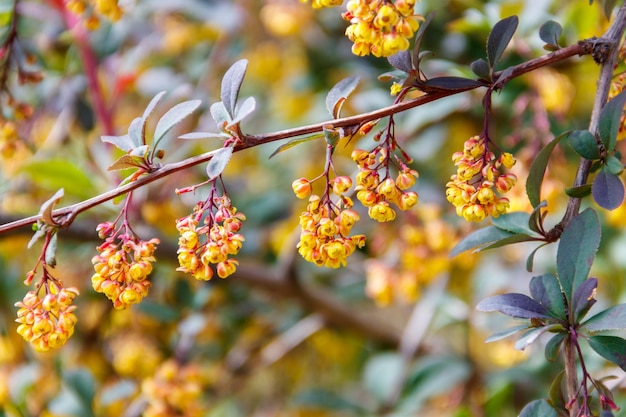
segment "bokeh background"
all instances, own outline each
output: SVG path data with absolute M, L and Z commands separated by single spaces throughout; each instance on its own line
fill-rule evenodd
M 40 242 L 27 250 L 32 230 L 25 228 L 0 235 L 0 416 L 230 416 L 515 416 L 528 401 L 544 397 L 562 365 L 545 361 L 541 340 L 523 352 L 513 349 L 513 339 L 484 344 L 486 337 L 510 323 L 501 317 L 475 311 L 474 306 L 483 297 L 502 291 L 527 292 L 530 277 L 554 270 L 555 247 L 547 246 L 537 253 L 532 274 L 524 268 L 532 243 L 450 258 L 447 254 L 463 235 L 488 224 L 470 225 L 459 219 L 445 199 L 445 184 L 455 171 L 450 156 L 483 127 L 482 91 L 472 91 L 435 102 L 396 116 L 396 136 L 414 159 L 420 204 L 390 224 L 377 224 L 363 215 L 358 227 L 369 241 L 342 270 L 319 268 L 305 262 L 297 253 L 298 217 L 305 205 L 292 194 L 291 181 L 300 177 L 312 178 L 322 173 L 325 143 L 313 140 L 268 158 L 283 141 L 236 153 L 223 174 L 226 189 L 235 206 L 248 217 L 242 231 L 246 238 L 236 275 L 204 283 L 177 271 L 175 220 L 188 214 L 204 192 L 177 196 L 173 190 L 205 180 L 203 165 L 174 175 L 135 192 L 130 220 L 141 238 L 161 238 L 149 296 L 140 304 L 119 312 L 91 288 L 98 222 L 114 220 L 121 207 L 110 202 L 79 215 L 70 229 L 59 232 L 56 277 L 79 290 L 76 332 L 67 345 L 56 351 L 36 354 L 16 332 L 14 304 L 30 289 L 22 283 L 39 256 Z M 353 115 L 393 104 L 389 83 L 377 77 L 393 69 L 385 59 L 352 56 L 340 8 L 315 10 L 298 0 L 179 1 L 141 0 L 120 2 L 125 13 L 114 24 L 101 15 L 97 29 L 67 29 L 90 18 L 89 11 L 69 22 L 55 2 L 20 0 L 19 35 L 28 66 L 44 77 L 39 83 L 20 85 L 12 73 L 8 81 L 13 97 L 29 110 L 22 114 L 4 100 L 3 118 L 15 121 L 15 134 L 0 133 L 0 216 L 2 223 L 38 213 L 40 205 L 60 188 L 66 190 L 61 206 L 84 200 L 117 186 L 122 177 L 106 169 L 121 153 L 99 141 L 103 134 L 123 134 L 158 91 L 169 92 L 148 126 L 153 129 L 158 116 L 180 101 L 201 98 L 203 109 L 177 127 L 175 133 L 215 130 L 207 107 L 219 100 L 221 77 L 231 64 L 243 57 L 250 62 L 240 95 L 256 97 L 257 112 L 241 126 L 246 133 L 264 133 L 329 120 L 324 101 L 327 91 L 342 78 L 358 74 L 362 81 L 343 107 L 342 115 Z M 415 8 L 422 15 L 437 11 L 422 41 L 422 49 L 432 51 L 422 66 L 426 75 L 472 76 L 468 64 L 484 55 L 488 30 L 500 19 L 517 13 L 521 22 L 500 68 L 545 54 L 537 30 L 550 18 L 564 26 L 561 46 L 602 34 L 609 24 L 598 2 L 537 0 L 523 1 L 422 0 Z M 555 136 L 568 129 L 584 129 L 588 124 L 599 69 L 591 57 L 573 58 L 516 79 L 494 97 L 491 134 L 500 147 L 516 154 L 519 182 L 510 195 L 512 210 L 531 210 L 524 191 L 526 173 L 537 152 Z M 624 301 L 626 215 L 620 207 L 612 212 L 601 211 L 604 239 L 592 274 L 599 277 L 599 306 Z M 548 225 L 560 220 L 577 162 L 574 152 L 563 145 L 554 152 L 542 193 L 548 202 Z M 173 138 L 163 162 L 172 162 L 221 147 L 219 139 L 188 141 Z M 624 372 L 591 354 L 587 365 L 595 375 L 615 375 L 616 403 L 624 404 Z M 349 152 L 372 144 L 372 135 L 336 149 L 335 166 L 344 176 L 357 173 Z M 0 1 L 0 35 L 7 33 L 12 1 Z M 91 79 L 85 68 L 93 57 Z M 94 78 L 102 91 L 94 93 Z

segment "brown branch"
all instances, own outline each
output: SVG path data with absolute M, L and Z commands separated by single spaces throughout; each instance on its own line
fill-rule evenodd
M 242 141 L 235 147 L 234 152 L 280 140 L 320 132 L 326 127 L 330 126 L 347 128 L 360 126 L 364 123 L 409 110 L 443 98 L 472 90 L 479 86 L 473 86 L 457 89 L 440 89 L 411 100 L 395 104 L 370 112 L 295 128 L 255 135 L 244 135 Z M 209 161 L 213 156 L 214 150 L 182 161 L 165 165 L 156 171 L 143 176 L 132 182 L 101 194 L 79 203 L 52 211 L 53 217 L 62 219 L 59 223 L 69 226 L 75 217 L 82 212 L 174 173 Z M 589 45 L 594 41 L 589 40 L 580 42 L 543 56 L 509 68 L 494 75 L 498 86 L 502 86 L 512 79 L 541 67 L 553 64 L 576 55 L 585 55 L 593 52 Z M 39 220 L 39 214 L 5 224 L 0 225 L 0 234 L 13 229 L 31 225 Z
M 594 104 L 589 125 L 589 130 L 597 137 L 600 113 L 606 104 L 617 57 L 619 44 L 626 29 L 626 3 L 619 10 L 615 18 L 614 22 L 602 38 L 591 42 L 594 48 L 591 52 L 596 60 L 600 60 L 601 67 Z M 555 226 L 553 230 L 558 231 L 562 231 L 572 218 L 578 214 L 582 200 L 579 198 L 570 197 L 563 219 Z M 573 187 L 579 187 L 587 183 L 592 163 L 592 161 L 581 157 L 573 185 Z M 598 55 L 596 50 L 603 50 L 604 54 Z

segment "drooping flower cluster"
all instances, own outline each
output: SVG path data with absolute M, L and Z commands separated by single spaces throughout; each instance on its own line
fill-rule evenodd
M 103 16 L 108 20 L 114 22 L 118 21 L 123 14 L 123 10 L 119 5 L 117 0 L 65 0 L 65 5 L 68 10 L 77 15 L 85 16 L 84 24 L 88 29 L 93 30 L 98 29 L 100 22 L 99 16 Z
M 352 180 L 345 176 L 338 176 L 327 184 L 339 198 L 337 205 L 330 199 L 328 190 L 322 197 L 315 194 L 310 196 L 306 211 L 302 212 L 299 220 L 301 228 L 300 240 L 297 245 L 300 255 L 306 260 L 320 266 L 335 268 L 346 266 L 348 257 L 358 248 L 362 248 L 365 243 L 365 235 L 358 235 L 350 236 L 351 229 L 359 219 L 359 215 L 353 208 L 353 203 L 351 199 L 344 195 L 352 186 Z M 303 199 L 311 194 L 311 186 L 308 180 L 302 178 L 293 182 L 292 186 L 297 197 Z
M 371 54 L 377 57 L 387 57 L 409 48 L 409 41 L 417 30 L 421 16 L 414 14 L 415 0 L 397 0 L 393 2 L 386 0 L 349 0 L 346 7 L 347 11 L 342 14 L 343 19 L 351 23 L 346 30 L 346 36 L 353 42 L 352 51 L 355 55 L 364 56 Z
M 142 382 L 141 391 L 147 401 L 147 407 L 141 415 L 145 417 L 176 417 L 180 416 L 191 417 L 199 417 L 206 414 L 206 405 L 202 403 L 202 396 L 206 382 L 200 368 L 194 364 L 182 365 L 173 360 L 168 360 L 161 365 L 154 376 Z
M 388 152 L 386 148 L 378 147 L 372 152 L 359 149 L 354 150 L 351 156 L 353 160 L 359 167 L 359 172 L 356 177 L 356 184 L 357 198 L 364 206 L 368 207 L 368 213 L 371 218 L 380 222 L 393 221 L 397 214 L 390 204 L 394 204 L 401 210 L 408 210 L 418 203 L 418 195 L 415 191 L 406 191 L 414 185 L 418 172 L 403 165 L 395 180 L 388 175 L 381 181 L 379 173 L 379 167 L 386 166 Z
M 43 352 L 63 346 L 72 335 L 77 319 L 74 313 L 76 306 L 72 305 L 73 300 L 80 293 L 75 287 L 64 288 L 61 282 L 50 276 L 44 268 L 44 279 L 36 291 L 29 291 L 24 297 L 22 301 L 14 304 L 19 308 L 16 321 L 19 325 L 16 331 L 33 346 L 36 351 Z
M 106 238 L 104 243 L 97 247 L 99 254 L 92 258 L 92 262 L 95 272 L 91 279 L 94 290 L 103 294 L 112 301 L 115 309 L 123 309 L 133 304 L 139 303 L 146 296 L 151 285 L 148 276 L 152 271 L 152 264 L 155 260 L 154 252 L 160 241 L 154 238 L 144 242 L 134 235 L 114 233 L 115 224 L 108 222 L 98 225 L 97 230 L 100 238 Z
M 317 9 L 325 7 L 333 7 L 340 6 L 343 2 L 343 0 L 312 0 L 311 2 L 311 6 L 316 9 Z M 306 2 L 308 0 L 301 0 L 302 2 Z
M 485 137 L 474 136 L 465 142 L 463 152 L 454 152 L 452 159 L 457 167 L 457 172 L 446 185 L 446 192 L 447 200 L 455 206 L 457 214 L 469 221 L 480 222 L 488 216 L 497 217 L 506 213 L 509 207 L 509 200 L 505 197 L 499 196 L 510 190 L 516 183 L 517 179 L 515 175 L 510 173 L 502 173 L 502 168 L 510 169 L 516 162 L 514 158 L 510 153 L 504 152 L 498 157 L 487 148 L 487 141 Z
M 230 256 L 238 254 L 245 239 L 242 235 L 238 233 L 246 217 L 233 206 L 230 199 L 224 195 L 197 204 L 192 214 L 177 220 L 176 226 L 180 235 L 178 243 L 178 259 L 180 267 L 176 270 L 191 274 L 195 278 L 201 280 L 210 280 L 214 274 L 212 268 L 214 264 L 218 277 L 226 278 L 235 272 L 239 262 Z

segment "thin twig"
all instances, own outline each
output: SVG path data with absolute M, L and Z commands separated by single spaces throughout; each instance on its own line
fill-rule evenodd
M 447 90 L 443 89 L 429 93 L 411 100 L 389 106 L 370 112 L 295 128 L 257 135 L 245 135 L 242 142 L 234 147 L 234 152 L 280 140 L 323 131 L 324 126 L 343 127 L 351 127 L 409 110 L 440 99 L 475 89 L 477 86 L 463 88 Z M 133 182 L 126 184 L 79 203 L 53 211 L 53 217 L 65 218 L 67 225 L 80 213 L 174 173 L 208 161 L 212 159 L 214 150 L 182 161 L 165 165 L 156 171 L 141 177 Z M 543 66 L 550 65 L 575 55 L 582 55 L 591 53 L 590 49 L 584 46 L 584 41 L 544 56 L 513 67 L 507 70 L 495 74 L 497 82 L 503 84 L 514 78 Z M 37 221 L 40 216 L 31 216 L 6 224 L 0 225 L 0 233 L 22 227 L 29 226 Z

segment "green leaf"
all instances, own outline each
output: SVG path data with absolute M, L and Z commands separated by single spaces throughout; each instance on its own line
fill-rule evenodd
M 607 153 L 613 152 L 620 125 L 620 121 L 623 113 L 626 102 L 626 90 L 620 93 L 607 103 L 600 113 L 598 129 L 598 134 L 606 149 Z
M 45 252 L 45 260 L 48 265 L 52 267 L 55 267 L 57 263 L 56 260 L 56 254 L 58 238 L 58 234 L 53 232 Z
M 626 340 L 619 337 L 611 336 L 592 336 L 587 339 L 591 348 L 601 356 L 617 365 L 621 368 L 626 371 Z
M 221 97 L 224 107 L 231 119 L 235 118 L 235 113 L 239 93 L 246 71 L 248 62 L 245 58 L 234 63 L 227 71 L 224 75 L 221 86 Z
M 583 326 L 588 332 L 593 333 L 611 330 L 626 329 L 626 304 L 618 304 L 598 313 L 583 323 Z
M 515 235 L 502 239 L 487 245 L 479 249 L 480 251 L 497 248 L 508 245 L 518 243 L 538 240 L 538 237 L 529 236 L 525 234 L 515 234 Z
M 91 410 L 95 394 L 96 387 L 95 386 L 95 380 L 90 372 L 84 369 L 78 369 L 76 370 L 71 370 L 63 372 L 63 381 L 70 390 L 77 394 L 77 395 L 85 409 Z
M 570 187 L 565 189 L 565 192 L 568 196 L 576 198 L 582 198 L 586 197 L 590 195 L 592 191 L 592 184 L 584 184 L 584 185 L 576 187 Z
M 598 282 L 597 278 L 588 278 L 579 285 L 574 292 L 571 304 L 572 315 L 574 319 L 574 323 L 578 324 L 582 318 L 586 315 L 589 310 L 596 302 L 595 295 Z
M 412 65 L 415 70 L 410 72 L 419 74 L 420 53 L 421 41 L 430 23 L 433 19 L 435 15 L 435 11 L 431 11 L 424 19 L 424 21 L 420 24 L 418 29 L 415 35 L 414 45 L 411 57 L 412 61 Z
M 303 143 L 310 142 L 308 141 L 323 138 L 325 134 L 317 133 L 303 138 L 293 139 L 284 144 L 280 146 L 270 155 L 268 159 L 273 157 L 276 155 L 294 147 Z
M 547 44 L 551 46 L 556 46 L 558 50 L 559 40 L 562 33 L 562 28 L 560 24 L 552 20 L 549 20 L 542 25 L 539 30 L 539 35 L 542 40 Z
M 340 81 L 331 88 L 326 97 L 326 107 L 332 118 L 339 118 L 341 108 L 346 99 L 355 89 L 360 79 L 358 76 L 351 76 Z
M 179 139 L 190 140 L 198 140 L 214 138 L 224 139 L 230 136 L 220 132 L 191 132 L 178 136 Z
M 229 146 L 214 151 L 212 159 L 208 162 L 206 170 L 207 175 L 210 180 L 214 179 L 221 174 L 230 160 L 233 152 L 233 148 Z
M 547 400 L 548 404 L 555 408 L 557 410 L 564 411 L 566 416 L 569 416 L 566 405 L 565 398 L 563 383 L 563 379 L 565 376 L 565 371 L 563 370 L 557 374 L 550 387 L 549 392 L 549 399 Z M 537 415 L 537 417 L 543 416 L 541 415 Z
M 136 146 L 133 141 L 128 134 L 120 136 L 101 136 L 101 140 L 106 143 L 110 143 L 122 150 L 127 152 L 131 150 Z
M 425 91 L 438 90 L 463 91 L 485 85 L 484 84 L 475 80 L 467 78 L 452 76 L 443 76 L 429 79 L 421 84 L 421 89 Z
M 404 50 L 397 53 L 387 58 L 389 63 L 395 68 L 403 72 L 409 74 L 412 70 L 411 54 L 408 50 Z
M 256 101 L 254 97 L 247 97 L 244 101 L 237 105 L 234 119 L 230 123 L 230 125 L 234 125 L 240 122 L 248 116 L 253 113 L 256 108 Z
M 138 390 L 138 384 L 128 379 L 123 379 L 103 388 L 99 394 L 99 403 L 103 406 L 107 406 L 115 402 L 125 399 L 129 399 L 135 396 Z
M 606 158 L 605 163 L 606 166 L 610 173 L 614 174 L 615 175 L 619 175 L 623 172 L 624 168 L 624 166 L 620 160 L 615 155 L 611 155 Z
M 566 338 L 568 334 L 562 333 L 558 333 L 552 337 L 546 344 L 545 349 L 545 355 L 546 359 L 550 362 L 555 362 L 558 358 L 562 343 Z
M 538 153 L 531 166 L 526 183 L 526 189 L 529 200 L 533 207 L 537 207 L 540 203 L 541 199 L 540 197 L 541 187 L 549 159 L 552 152 L 558 143 L 570 133 L 568 132 L 564 132 L 555 138 Z
M 327 144 L 334 148 L 337 144 L 339 140 L 343 137 L 343 128 L 333 128 L 332 125 L 325 125 L 323 128 L 323 134 Z
M 495 226 L 489 226 L 475 231 L 466 236 L 460 241 L 455 246 L 451 251 L 449 256 L 453 257 L 461 253 L 471 249 L 478 251 L 482 248 L 502 239 L 513 236 L 514 234 L 503 230 Z
M 505 49 L 511 40 L 518 26 L 518 17 L 514 15 L 501 20 L 495 24 L 489 35 L 487 42 L 487 55 L 489 66 L 493 69 L 501 57 Z
M 550 242 L 546 242 L 538 246 L 534 249 L 532 250 L 527 259 L 526 264 L 526 270 L 531 273 L 533 269 L 534 257 L 538 250 L 545 246 L 550 244 Z
M 612 12 L 617 2 L 617 0 L 603 0 L 603 11 L 605 16 L 607 20 L 610 20 Z
M 505 329 L 499 332 L 497 332 L 489 336 L 485 341 L 485 343 L 489 343 L 503 339 L 513 335 L 521 331 L 529 328 L 529 323 L 520 325 Z
M 516 350 L 523 350 L 538 339 L 541 335 L 553 329 L 561 327 L 562 325 L 554 324 L 549 326 L 544 326 L 530 329 L 521 337 L 516 341 L 514 346 Z
M 531 279 L 529 286 L 531 296 L 544 307 L 556 318 L 563 320 L 565 320 L 567 316 L 563 295 L 560 284 L 555 275 L 551 274 L 545 274 L 540 276 L 536 276 Z
M 133 168 L 141 168 L 146 166 L 147 164 L 144 157 L 140 156 L 129 155 L 127 154 L 120 157 L 115 161 L 108 167 L 108 171 L 112 171 Z
M 146 120 L 142 118 L 135 118 L 129 126 L 128 135 L 133 146 L 128 151 L 142 146 L 146 144 L 145 139 L 145 126 Z
M 313 388 L 307 390 L 304 392 L 297 395 L 294 400 L 294 403 L 299 406 L 310 407 L 317 409 L 330 410 L 336 411 L 347 410 L 361 415 L 367 411 L 363 407 L 344 398 L 333 390 L 320 388 Z
M 602 167 L 594 179 L 592 187 L 592 194 L 595 202 L 600 206 L 608 210 L 613 210 L 619 207 L 623 202 L 625 193 L 624 186 L 619 177 L 611 173 L 606 167 Z
M 568 134 L 568 140 L 573 149 L 581 156 L 587 159 L 592 160 L 600 159 L 601 156 L 598 148 L 598 144 L 593 134 L 587 130 L 574 130 Z
M 364 370 L 363 381 L 365 386 L 375 399 L 381 402 L 385 402 L 391 397 L 398 382 L 404 375 L 406 363 L 402 356 L 396 353 L 384 353 L 373 356 L 366 364 Z
M 593 262 L 596 252 L 599 246 L 601 233 L 599 221 L 596 213 L 593 209 L 589 208 L 570 220 L 561 236 L 557 252 L 557 269 L 560 282 L 567 299 L 570 304 L 574 292 L 581 283 L 586 280 Z
M 530 229 L 539 234 L 543 235 L 542 226 L 541 228 L 542 220 L 542 214 L 541 209 L 547 207 L 547 201 L 543 199 L 538 205 L 534 207 L 530 215 L 528 225 Z
M 490 69 L 489 65 L 485 59 L 480 58 L 474 61 L 470 65 L 470 69 L 480 78 L 488 80 L 491 78 Z
M 82 169 L 68 159 L 51 159 L 49 160 L 32 162 L 26 165 L 23 169 L 37 185 L 50 190 L 57 190 L 61 188 L 65 190 L 66 195 L 73 195 L 82 199 L 87 199 L 93 196 L 93 190 L 96 188 L 86 170 Z
M 467 382 L 472 374 L 471 368 L 467 361 L 457 356 L 444 355 L 438 356 L 433 355 L 416 361 L 414 370 L 410 373 L 404 388 L 399 404 L 395 407 L 393 415 L 398 417 L 403 416 L 416 416 L 423 415 L 419 411 L 424 409 L 424 404 L 428 399 L 448 394 L 450 386 L 459 386 Z
M 193 113 L 202 104 L 201 100 L 190 100 L 178 104 L 170 109 L 161 117 L 157 123 L 154 134 L 153 145 L 154 150 L 156 150 L 159 144 L 167 133 L 176 125 Z
M 229 114 L 223 102 L 213 103 L 210 107 L 210 112 L 219 129 L 224 132 L 226 132 L 226 127 L 232 124 L 232 118 Z
M 545 400 L 535 400 L 528 404 L 524 407 L 518 417 L 558 417 L 556 410 Z
M 509 293 L 505 294 L 501 294 L 489 297 L 479 302 L 476 307 L 477 311 L 490 312 L 497 311 L 501 313 L 512 317 L 529 319 L 538 318 L 549 318 L 549 313 L 545 307 L 538 302 L 524 294 L 516 293 Z
M 144 111 L 142 118 L 144 122 L 144 126 L 145 126 L 145 122 L 150 116 L 153 112 L 166 93 L 165 91 L 161 91 L 154 96 Z
M 134 308 L 138 309 L 137 310 L 157 321 L 164 323 L 172 323 L 182 320 L 179 311 L 175 308 L 171 306 L 166 304 L 160 303 L 150 300 L 144 300 Z
M 530 214 L 525 212 L 511 212 L 492 219 L 493 224 L 497 227 L 508 232 L 519 234 L 525 234 L 531 236 L 535 235 L 535 233 L 529 226 Z

